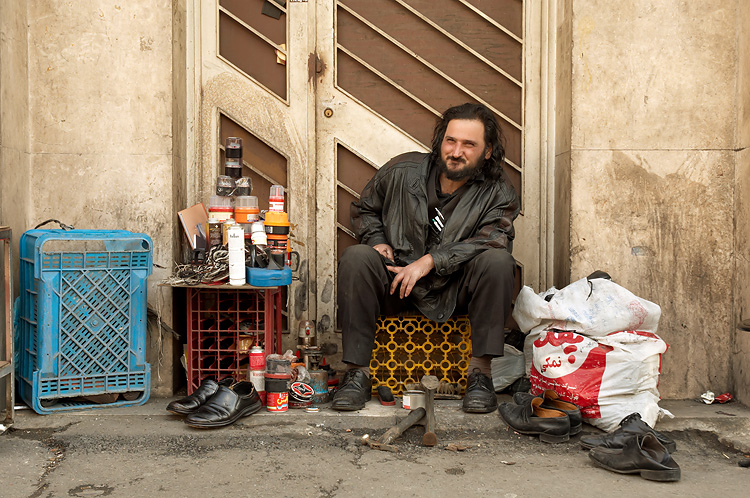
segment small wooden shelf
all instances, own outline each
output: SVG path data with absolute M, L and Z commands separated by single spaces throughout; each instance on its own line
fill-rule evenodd
M 15 384 L 13 357 L 14 349 L 13 345 L 12 280 L 12 254 L 11 250 L 12 230 L 6 226 L 0 226 L 0 240 L 4 242 L 3 253 L 4 258 L 3 269 L 3 309 L 4 313 L 3 326 L 3 333 L 0 339 L 4 341 L 3 356 L 0 360 L 0 378 L 5 378 L 6 393 L 4 399 L 4 415 L 1 423 L 6 430 L 14 422 Z

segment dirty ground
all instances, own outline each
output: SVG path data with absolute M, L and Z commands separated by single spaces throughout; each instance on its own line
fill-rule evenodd
M 438 445 L 432 449 L 421 446 L 422 427 L 413 427 L 395 442 L 397 453 L 374 450 L 360 444 L 364 433 L 376 438 L 407 412 L 370 404 L 362 412 L 342 415 L 323 408 L 319 415 L 293 411 L 276 415 L 263 411 L 220 430 L 196 430 L 183 425 L 181 418 L 163 411 L 169 399 L 155 399 L 140 407 L 83 411 L 41 416 L 27 410 L 17 412 L 16 426 L 0 437 L 2 497 L 183 496 L 317 496 L 322 497 L 379 496 L 391 489 L 404 496 L 500 496 L 504 497 L 549 496 L 609 496 L 627 489 L 630 495 L 701 496 L 720 493 L 724 496 L 745 496 L 750 482 L 750 470 L 736 465 L 743 456 L 721 433 L 747 433 L 750 411 L 738 405 L 721 408 L 727 415 L 716 414 L 716 407 L 685 406 L 706 415 L 680 416 L 658 428 L 677 441 L 678 450 L 674 457 L 683 470 L 680 483 L 654 483 L 633 475 L 616 475 L 593 465 L 578 443 L 579 435 L 564 444 L 550 445 L 508 430 L 497 413 L 470 416 L 460 411 L 460 402 L 440 402 L 436 410 Z M 584 434 L 598 433 L 597 429 L 584 425 Z

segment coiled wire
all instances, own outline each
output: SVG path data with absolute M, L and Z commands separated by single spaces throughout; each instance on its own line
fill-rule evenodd
M 201 265 L 187 264 L 177 265 L 173 275 L 167 278 L 164 283 L 170 285 L 197 285 L 207 283 L 215 283 L 229 278 L 229 253 L 225 245 L 217 245 L 210 248 L 206 255 L 205 261 Z

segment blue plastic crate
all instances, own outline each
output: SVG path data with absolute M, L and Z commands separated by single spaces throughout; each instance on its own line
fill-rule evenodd
M 152 273 L 152 241 L 148 235 L 126 231 L 84 230 L 29 230 L 20 238 L 20 333 L 18 374 L 19 394 L 36 412 L 43 414 L 72 409 L 138 405 L 146 402 L 150 393 L 150 365 L 145 362 L 147 307 L 146 279 Z M 101 404 L 80 398 L 114 393 L 123 394 L 118 401 Z

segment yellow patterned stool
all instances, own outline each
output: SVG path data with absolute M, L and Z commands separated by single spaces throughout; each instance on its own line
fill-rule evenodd
M 406 384 L 417 383 L 423 375 L 435 375 L 439 380 L 458 385 L 460 394 L 464 392 L 466 387 L 466 373 L 471 354 L 471 331 L 468 316 L 454 316 L 442 324 L 432 321 L 421 315 L 410 314 L 391 317 L 382 316 L 378 318 L 373 355 L 370 364 L 373 392 L 381 385 L 387 385 L 394 394 L 402 394 Z

